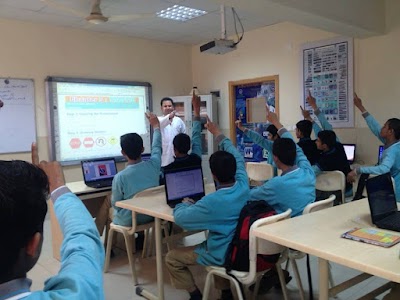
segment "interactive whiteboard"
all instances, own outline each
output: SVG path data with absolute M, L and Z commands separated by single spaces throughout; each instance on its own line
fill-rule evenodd
M 120 136 L 127 133 L 136 132 L 142 136 L 145 149 L 145 153 L 150 153 L 150 129 L 145 117 L 145 112 L 150 109 L 151 97 L 151 84 L 143 82 L 132 82 L 52 77 L 47 77 L 46 85 L 49 107 L 51 133 L 52 157 L 64 165 L 78 164 L 81 160 L 104 157 L 114 157 L 119 161 L 123 160 L 120 145 Z
M 34 83 L 32 79 L 24 79 L 0 78 L 0 135 L 1 139 L 0 144 L 0 153 L 5 153 L 26 152 L 31 151 L 31 146 L 32 142 L 36 142 L 35 103 L 34 98 Z

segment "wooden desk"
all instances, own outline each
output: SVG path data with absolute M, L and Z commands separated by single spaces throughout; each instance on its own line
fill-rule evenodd
M 66 186 L 86 204 L 89 204 L 86 200 L 102 197 L 100 205 L 102 204 L 108 195 L 111 195 L 111 187 L 97 189 L 89 187 L 85 185 L 84 181 L 74 182 L 66 183 Z M 57 219 L 55 215 L 53 204 L 51 200 L 49 200 L 48 203 L 51 225 L 52 241 L 53 253 L 53 257 L 58 260 L 60 260 L 60 250 L 63 239 L 63 236 Z
M 400 245 L 398 244 L 390 248 L 385 248 L 341 238 L 341 234 L 355 227 L 372 227 L 369 208 L 367 199 L 363 199 L 358 201 L 352 202 L 280 222 L 266 226 L 261 227 L 255 230 L 255 235 L 260 238 L 268 240 L 318 257 L 319 263 L 320 281 L 319 285 L 320 299 L 326 300 L 330 291 L 328 285 L 328 261 L 330 261 L 370 274 L 392 281 L 400 283 L 400 262 L 399 255 Z
M 138 287 L 136 291 L 138 294 L 149 299 L 157 299 L 164 300 L 164 283 L 162 267 L 163 267 L 162 254 L 161 220 L 164 220 L 174 222 L 173 211 L 166 203 L 165 190 L 164 186 L 158 186 L 160 187 L 151 188 L 137 194 L 132 199 L 116 202 L 116 206 L 133 211 L 133 212 L 145 214 L 155 218 L 156 257 L 157 269 L 157 274 L 158 296 L 154 295 L 149 292 Z M 216 191 L 213 183 L 205 185 L 206 194 Z

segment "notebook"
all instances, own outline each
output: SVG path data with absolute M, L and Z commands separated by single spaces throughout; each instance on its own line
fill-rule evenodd
M 205 194 L 202 169 L 201 166 L 192 166 L 192 167 L 176 169 L 166 170 L 164 174 L 165 181 L 166 203 L 171 207 L 175 207 L 176 204 L 181 203 L 184 198 L 190 198 L 196 201 L 201 199 Z
M 101 158 L 99 159 L 87 160 L 81 161 L 82 168 L 84 181 L 87 186 L 94 188 L 100 188 L 109 187 L 112 185 L 112 181 L 114 177 L 117 173 L 116 163 L 114 158 Z
M 351 164 L 354 162 L 355 157 L 356 145 L 354 144 L 342 144 L 344 148 L 348 162 Z
M 366 243 L 380 246 L 385 247 L 390 247 L 400 242 L 400 236 L 384 232 L 375 228 L 356 228 L 342 234 L 342 237 L 345 238 Z
M 366 186 L 372 222 L 379 228 L 392 230 L 400 232 L 400 213 L 397 208 L 397 204 L 395 194 L 391 177 L 390 173 L 386 173 L 381 175 L 367 179 Z
M 382 157 L 383 152 L 385 149 L 383 145 L 381 145 L 379 146 L 378 155 L 378 162 L 377 162 L 379 165 Z

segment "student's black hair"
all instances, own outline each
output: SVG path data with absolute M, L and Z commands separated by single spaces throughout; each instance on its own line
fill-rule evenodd
M 215 152 L 210 156 L 209 163 L 211 172 L 217 179 L 221 184 L 235 182 L 235 176 L 237 167 L 235 157 L 231 153 L 224 151 L 220 150 Z
M 326 144 L 327 145 L 329 149 L 331 149 L 335 146 L 336 142 L 336 135 L 334 131 L 330 130 L 323 130 L 318 133 L 318 137 L 321 141 L 322 144 Z
M 267 132 L 269 132 L 273 137 L 277 136 L 278 132 L 278 131 L 275 125 L 271 124 L 267 127 Z
M 273 155 L 277 156 L 280 161 L 284 164 L 289 166 L 293 166 L 295 164 L 296 154 L 296 146 L 293 140 L 289 138 L 280 138 L 273 142 L 273 147 L 272 151 Z
M 47 201 L 49 193 L 49 186 L 48 179 L 44 171 L 34 165 L 24 161 L 16 160 L 12 161 L 0 161 L 0 224 L 1 228 L 0 239 L 2 244 L 0 247 L 0 280 L 3 280 L 12 275 L 13 269 L 19 259 L 20 250 L 27 246 L 28 241 L 38 232 L 43 234 L 43 224 L 47 210 Z
M 180 133 L 174 137 L 173 142 L 174 149 L 176 149 L 179 153 L 183 154 L 187 154 L 190 149 L 190 145 L 191 141 L 189 136 L 188 135 L 183 133 Z
M 400 139 L 400 119 L 396 118 L 390 118 L 392 119 L 388 119 L 387 124 L 388 122 L 388 127 L 394 131 L 395 137 L 396 139 Z
M 312 122 L 308 120 L 302 120 L 298 122 L 297 121 L 296 127 L 302 134 L 304 138 L 310 138 L 312 130 Z
M 143 140 L 141 136 L 136 133 L 127 133 L 129 134 L 122 135 L 120 138 L 120 144 L 121 148 L 125 153 L 128 157 L 129 159 L 136 160 L 139 158 L 142 152 L 143 146 Z
M 163 104 L 163 102 L 167 101 L 171 101 L 173 107 L 174 105 L 174 101 L 169 97 L 166 97 L 162 98 L 160 102 L 160 106 L 164 105 Z

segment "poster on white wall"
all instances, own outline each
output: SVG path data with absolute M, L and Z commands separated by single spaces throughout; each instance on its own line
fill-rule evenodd
M 324 114 L 327 120 L 336 128 L 343 128 L 354 127 L 353 83 L 353 38 L 341 37 L 331 39 L 303 44 L 300 51 L 301 59 L 301 104 L 305 109 L 310 111 L 315 119 L 316 118 L 311 107 L 306 101 L 309 91 L 316 99 L 317 105 Z

